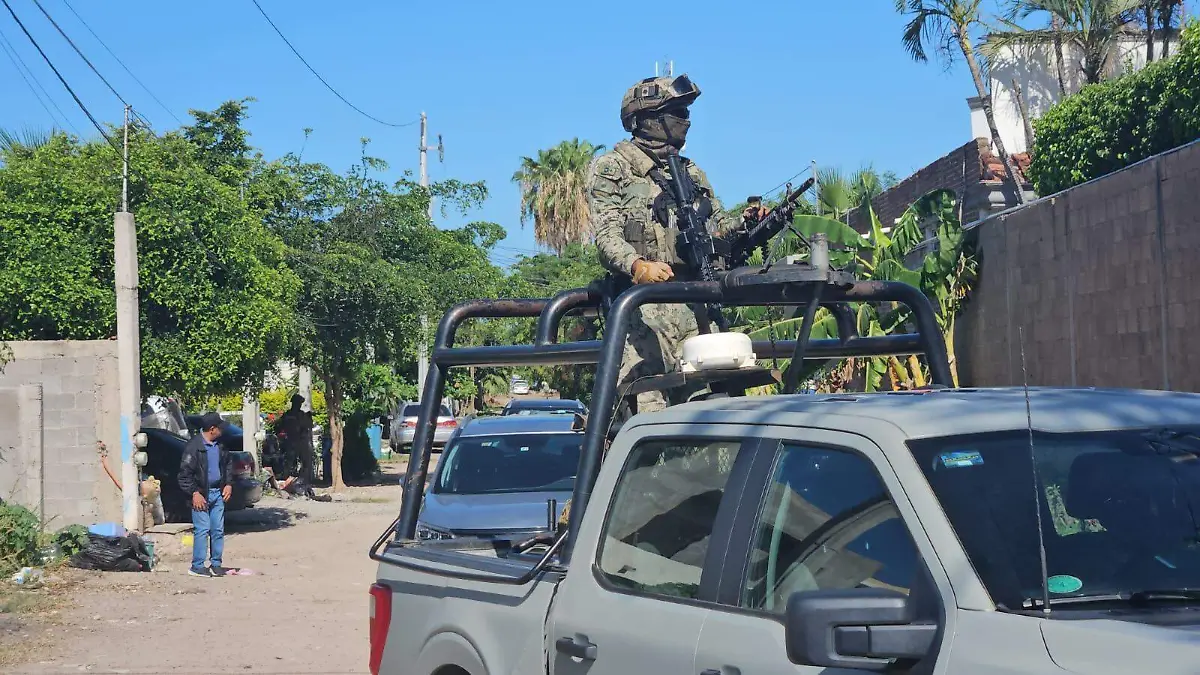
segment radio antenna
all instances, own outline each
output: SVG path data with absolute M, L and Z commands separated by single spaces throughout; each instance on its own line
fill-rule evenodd
M 1043 613 L 1048 616 L 1051 612 L 1049 593 L 1048 567 L 1043 522 L 1040 505 L 1040 493 L 1039 480 L 1034 442 L 1031 408 L 1023 335 L 1023 327 L 1018 326 L 1018 331 L 1025 404 L 1027 416 L 1027 425 L 1030 457 L 1033 480 L 1035 511 L 1037 515 L 1037 529 L 1040 560 L 1041 584 L 1043 607 Z

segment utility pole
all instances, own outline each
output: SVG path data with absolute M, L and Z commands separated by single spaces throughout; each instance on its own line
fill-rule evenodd
M 297 373 L 298 383 L 298 394 L 306 400 L 302 405 L 302 409 L 308 412 L 312 412 L 312 370 L 307 366 L 299 366 Z
M 427 116 L 423 110 L 420 116 L 419 168 L 419 180 L 422 187 L 429 188 L 429 183 L 427 169 L 427 152 L 436 149 L 439 154 L 439 163 L 444 162 L 444 146 L 441 135 L 439 133 L 437 146 L 427 146 Z M 424 385 L 429 366 L 428 356 L 427 333 L 428 319 L 427 315 L 421 315 L 421 332 L 418 344 L 418 381 L 417 386 L 418 392 L 424 392 Z M 433 219 L 433 199 L 430 195 L 428 213 L 431 223 Z
M 140 431 L 141 409 L 140 374 L 140 355 L 138 269 L 136 230 L 133 214 L 128 212 L 129 134 L 129 106 L 125 107 L 121 211 L 114 215 L 114 252 L 117 323 L 117 346 L 122 472 L 122 502 L 123 524 L 128 531 L 139 531 L 141 517 L 138 467 L 135 462 L 135 437 Z

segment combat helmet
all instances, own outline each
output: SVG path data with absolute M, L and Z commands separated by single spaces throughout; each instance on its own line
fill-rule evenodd
M 623 99 L 621 107 L 621 119 L 624 129 L 629 132 L 633 131 L 635 117 L 641 113 L 659 111 L 670 107 L 690 105 L 700 94 L 700 89 L 686 76 L 686 73 L 676 77 L 653 77 L 644 79 L 628 90 Z

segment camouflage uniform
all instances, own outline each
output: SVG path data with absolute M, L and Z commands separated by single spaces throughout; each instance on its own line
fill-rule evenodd
M 664 226 L 653 217 L 652 205 L 662 190 L 649 174 L 657 165 L 646 152 L 627 139 L 593 161 L 589 169 L 587 190 L 600 261 L 610 271 L 630 278 L 634 261 L 640 258 L 671 264 L 677 281 L 695 278 L 676 249 L 678 230 L 675 224 Z M 683 341 L 698 333 L 698 318 L 703 307 L 675 304 L 651 304 L 640 307 L 640 316 L 635 318 L 625 346 L 620 372 L 619 388 L 645 375 L 666 373 L 676 368 Z M 719 236 L 738 225 L 737 221 L 724 213 L 705 174 L 691 160 L 683 161 L 699 193 L 711 201 L 713 213 L 708 222 L 709 231 Z M 638 395 L 638 412 L 646 412 L 663 409 L 668 404 L 660 391 Z M 669 179 L 669 169 L 664 166 L 660 169 Z

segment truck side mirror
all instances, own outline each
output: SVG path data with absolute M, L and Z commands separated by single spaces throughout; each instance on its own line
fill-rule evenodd
M 884 670 L 892 666 L 893 660 L 918 660 L 928 655 L 940 627 L 934 622 L 915 622 L 907 597 L 897 592 L 883 589 L 852 589 L 847 590 L 811 591 L 798 592 L 789 598 L 786 612 L 785 637 L 788 657 L 794 664 L 842 669 Z

